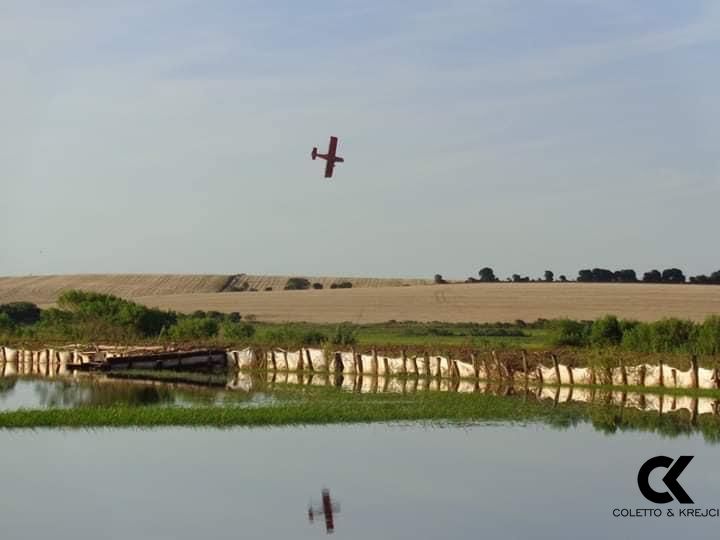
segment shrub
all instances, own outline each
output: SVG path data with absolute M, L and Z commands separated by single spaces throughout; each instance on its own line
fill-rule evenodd
M 310 281 L 305 278 L 293 277 L 288 280 L 284 288 L 286 290 L 305 290 L 310 288 Z
M 688 350 L 694 331 L 694 325 L 692 321 L 670 318 L 651 323 L 653 344 L 653 352 L 684 352 Z
M 11 318 L 4 312 L 0 312 L 0 332 L 11 332 L 15 329 L 15 325 Z
M 171 338 L 179 340 L 204 339 L 215 337 L 218 333 L 220 325 L 217 320 L 210 318 L 205 318 L 187 317 L 181 319 L 169 329 L 169 334 Z
M 446 283 L 446 280 L 443 278 L 441 274 L 435 274 L 434 277 L 434 283 L 437 284 L 442 284 Z
M 344 323 L 346 324 L 341 324 L 336 327 L 335 332 L 331 339 L 331 343 L 334 345 L 343 346 L 351 346 L 357 343 L 354 326 Z
M 229 340 L 245 340 L 251 338 L 255 335 L 255 327 L 250 324 L 226 321 L 220 325 L 220 334 L 222 338 Z
M 173 324 L 178 320 L 175 313 L 148 308 L 112 295 L 74 290 L 69 290 L 61 294 L 58 300 L 58 305 L 63 309 L 70 312 L 76 322 L 97 324 L 109 327 L 114 326 L 133 331 L 143 336 L 157 336 L 163 329 Z
M 316 290 L 320 290 L 323 289 L 323 285 L 321 283 L 317 282 L 312 284 L 312 288 Z
M 275 346 L 280 345 L 292 347 L 303 346 L 319 346 L 326 342 L 328 338 L 324 333 L 316 330 L 304 330 L 296 325 L 280 325 L 272 328 L 267 331 L 264 337 L 266 342 Z
M 352 288 L 352 283 L 348 281 L 343 281 L 345 282 L 335 283 L 331 284 L 331 289 L 339 289 Z
M 561 319 L 552 322 L 550 332 L 550 343 L 554 346 L 576 346 L 578 347 L 587 345 L 588 341 L 588 325 L 582 322 L 566 319 Z
M 589 340 L 592 346 L 597 347 L 601 347 L 616 346 L 620 344 L 622 340 L 623 334 L 619 320 L 613 315 L 608 315 L 593 322 L 590 332 Z
M 715 315 L 707 318 L 702 325 L 697 328 L 695 349 L 699 354 L 711 354 L 713 355 L 720 354 L 720 316 Z

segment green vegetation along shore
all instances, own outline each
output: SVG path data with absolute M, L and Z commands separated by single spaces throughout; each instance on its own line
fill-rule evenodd
M 679 319 L 664 319 L 649 323 L 618 319 L 612 315 L 593 321 L 558 320 L 516 321 L 512 323 L 422 323 L 410 321 L 390 321 L 380 324 L 350 325 L 311 324 L 307 323 L 273 324 L 244 319 L 240 313 L 198 312 L 187 315 L 146 307 L 111 295 L 71 290 L 63 293 L 59 298 L 58 307 L 42 310 L 32 303 L 22 302 L 0 305 L 0 338 L 5 345 L 49 345 L 66 343 L 179 344 L 230 346 L 274 346 L 285 347 L 333 345 L 430 347 L 437 349 L 445 347 L 471 348 L 481 350 L 514 348 L 537 349 L 564 347 L 593 350 L 618 350 L 642 353 L 666 353 L 714 355 L 720 354 L 720 316 L 710 316 L 702 323 Z
M 256 407 L 214 406 L 180 407 L 153 407 L 107 406 L 58 409 L 17 410 L 0 412 L 0 429 L 56 427 L 73 428 L 106 427 L 146 427 L 169 426 L 218 427 L 246 426 L 251 427 L 348 423 L 395 422 L 427 422 L 453 425 L 486 422 L 537 422 L 563 429 L 585 422 L 604 432 L 635 430 L 656 432 L 666 436 L 677 436 L 699 432 L 709 441 L 720 442 L 720 416 L 704 414 L 693 419 L 686 411 L 669 412 L 661 415 L 629 408 L 576 403 L 557 404 L 525 395 L 505 397 L 486 394 L 456 394 L 429 392 L 410 395 L 398 394 L 363 395 L 323 388 L 287 389 L 276 392 L 279 401 L 269 405 Z

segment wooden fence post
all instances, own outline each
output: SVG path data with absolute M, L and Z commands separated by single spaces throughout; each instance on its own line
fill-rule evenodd
M 335 352 L 334 357 L 334 371 L 337 373 L 342 373 L 344 370 L 344 366 L 342 360 L 341 353 L 339 352 Z
M 374 377 L 378 375 L 378 363 L 377 352 L 374 348 L 372 351 L 371 372 L 371 373 Z M 376 382 L 376 386 L 377 388 L 377 384 Z
M 560 374 L 559 365 L 557 357 L 555 353 L 551 353 L 551 358 L 552 360 L 555 373 L 558 386 L 560 383 L 561 385 L 561 379 Z
M 271 365 L 273 370 L 277 370 L 277 367 L 275 353 L 274 349 L 271 349 L 270 353 L 271 357 Z
M 474 376 L 476 380 L 480 378 L 479 375 L 479 367 L 476 353 L 475 352 L 471 352 L 471 360 L 473 368 Z
M 490 365 L 487 358 L 487 354 L 483 354 L 482 360 L 485 371 L 485 380 L 489 382 L 492 378 L 491 374 Z
M 528 383 L 529 374 L 528 371 L 528 363 L 526 351 L 523 349 L 522 351 L 521 349 L 522 362 L 523 370 L 524 382 L 524 386 L 527 387 Z
M 498 380 L 502 380 L 503 378 L 503 374 L 499 359 L 495 350 L 492 350 L 491 353 L 494 361 L 498 376 Z
M 664 387 L 664 383 L 663 364 L 662 359 L 658 359 L 659 377 L 659 387 Z
M 698 364 L 697 355 L 693 354 L 690 361 L 691 363 L 691 387 L 695 389 L 699 388 L 699 368 Z

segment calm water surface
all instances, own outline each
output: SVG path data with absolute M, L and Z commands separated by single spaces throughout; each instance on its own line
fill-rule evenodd
M 644 500 L 636 485 L 637 470 L 646 459 L 659 454 L 696 456 L 680 479 L 698 507 L 720 507 L 719 449 L 696 435 L 667 439 L 650 433 L 628 432 L 606 435 L 585 424 L 561 431 L 542 425 L 478 425 L 466 428 L 392 424 L 260 429 L 47 430 L 27 431 L 0 431 L 2 454 L 1 513 L 3 538 L 106 539 L 151 538 L 155 539 L 318 538 L 326 536 L 323 519 L 308 523 L 308 503 L 319 503 L 321 488 L 327 487 L 341 508 L 335 519 L 335 538 L 437 539 L 442 538 L 717 538 L 718 518 L 614 518 L 612 508 L 678 508 L 676 503 L 659 507 Z M 650 480 L 659 489 L 659 473 Z

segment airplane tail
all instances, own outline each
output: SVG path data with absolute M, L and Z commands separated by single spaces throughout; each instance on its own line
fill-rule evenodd
M 314 147 L 311 154 L 312 159 L 315 160 L 317 157 L 317 147 Z

